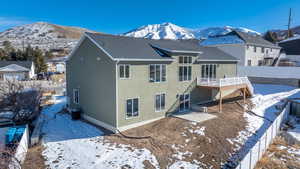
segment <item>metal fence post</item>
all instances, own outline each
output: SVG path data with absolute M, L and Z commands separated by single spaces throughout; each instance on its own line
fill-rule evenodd
M 249 169 L 251 169 L 251 165 L 252 157 L 252 149 L 250 149 L 250 156 L 249 165 Z

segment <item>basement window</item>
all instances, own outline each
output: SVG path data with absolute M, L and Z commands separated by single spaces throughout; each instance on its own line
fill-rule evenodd
M 137 98 L 133 98 L 135 99 L 127 99 L 126 104 L 126 116 L 127 118 L 134 117 L 138 116 L 139 114 L 139 99 Z
M 75 104 L 79 104 L 79 89 L 73 89 L 73 101 Z
M 155 95 L 155 112 L 159 112 L 165 109 L 165 93 L 161 94 Z

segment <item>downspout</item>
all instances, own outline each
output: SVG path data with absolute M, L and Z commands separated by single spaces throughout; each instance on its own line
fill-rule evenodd
M 118 59 L 115 63 L 115 72 L 116 84 L 115 82 L 116 88 L 116 130 L 115 132 L 119 131 L 118 130 L 118 113 L 119 115 L 118 106 L 118 98 L 119 100 L 118 95 L 118 86 L 119 88 L 118 81 L 118 67 L 119 61 Z

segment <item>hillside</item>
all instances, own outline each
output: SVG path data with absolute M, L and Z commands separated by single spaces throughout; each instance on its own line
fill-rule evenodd
M 181 27 L 171 23 L 164 23 L 160 24 L 156 24 L 139 27 L 140 28 L 135 29 L 121 35 L 133 37 L 140 37 L 154 39 L 189 39 L 196 38 L 198 39 L 207 38 L 211 36 L 223 35 L 234 30 L 242 31 L 247 33 L 260 35 L 261 34 L 257 32 L 246 28 L 239 27 L 237 28 L 228 26 L 222 27 L 211 27 L 203 29 L 193 29 Z
M 85 32 L 94 32 L 85 28 L 75 27 L 62 26 L 44 22 L 37 22 L 30 24 L 24 25 L 11 28 L 0 33 L 0 48 L 2 44 L 6 40 L 10 41 L 15 48 L 22 49 L 30 44 L 33 47 L 39 47 L 40 49 L 53 51 L 53 55 L 59 55 L 63 56 L 67 55 L 70 51 L 77 43 L 81 35 Z M 121 35 L 133 37 L 139 37 L 155 39 L 191 39 L 196 38 L 198 39 L 207 38 L 211 36 L 223 35 L 233 30 L 237 30 L 248 33 L 252 34 L 256 34 L 260 35 L 260 33 L 246 28 L 238 27 L 239 28 L 227 26 L 223 27 L 211 27 L 203 29 L 193 29 L 181 27 L 171 23 L 163 23 L 161 24 L 156 24 L 143 26 L 139 28 L 130 31 Z
M 81 35 L 85 32 L 92 32 L 92 31 L 85 29 L 77 27 L 70 27 L 57 25 L 44 22 L 39 22 L 30 24 L 14 27 L 3 32 L 0 32 L 0 47 L 2 44 L 2 42 L 7 40 L 11 42 L 14 47 L 21 49 L 29 44 L 33 47 L 38 47 L 44 50 L 64 51 L 69 52 L 76 44 Z
M 286 38 L 287 34 L 287 30 L 270 30 L 271 32 L 275 32 L 277 35 L 279 40 L 284 40 Z M 296 35 L 300 35 L 300 26 L 298 26 L 291 28 L 291 29 L 295 36 Z

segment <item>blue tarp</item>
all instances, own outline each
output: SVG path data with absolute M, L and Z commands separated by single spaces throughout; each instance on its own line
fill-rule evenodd
M 20 141 L 20 139 L 21 139 L 26 127 L 24 126 L 16 126 L 14 127 L 10 127 L 7 131 L 5 135 L 5 144 L 8 145 L 13 143 L 16 142 Z

